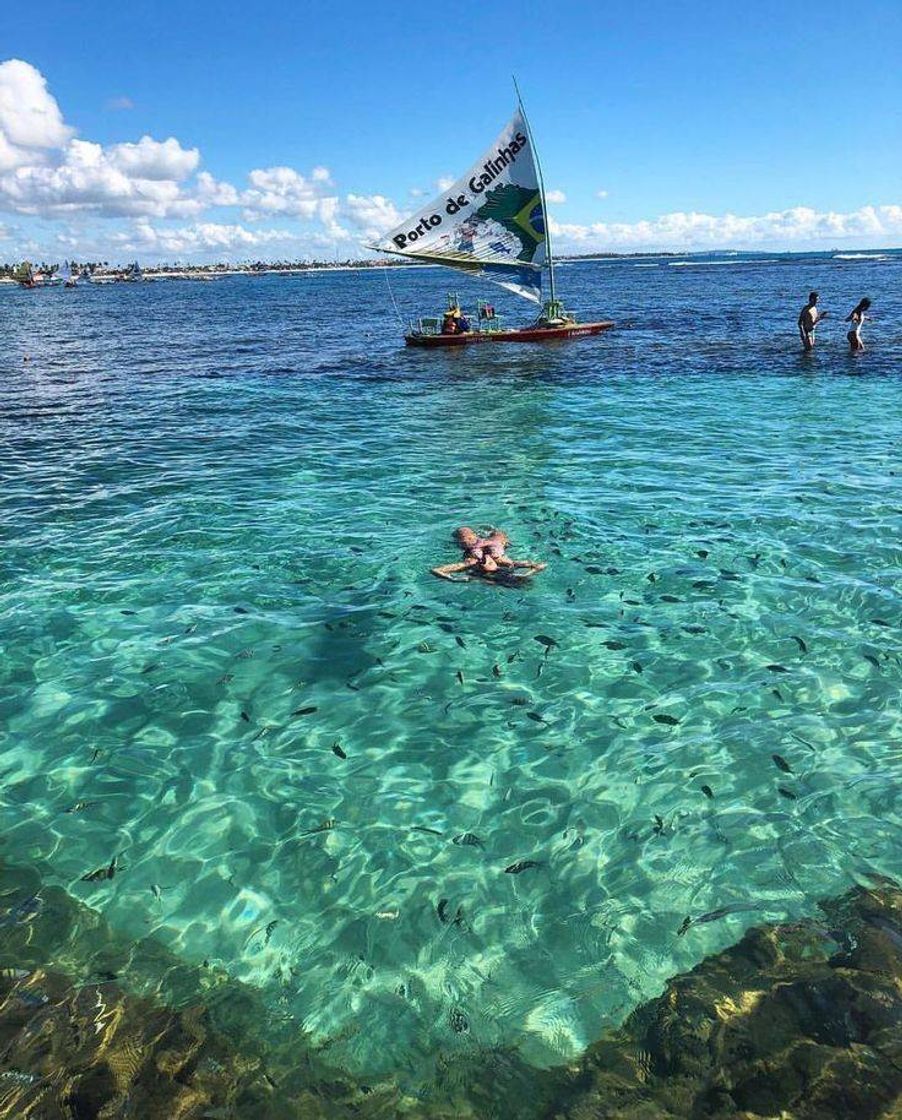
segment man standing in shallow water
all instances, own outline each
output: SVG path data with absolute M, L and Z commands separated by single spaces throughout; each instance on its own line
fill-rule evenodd
M 799 314 L 798 327 L 804 350 L 811 351 L 814 346 L 816 325 L 826 316 L 827 312 L 821 313 L 816 309 L 820 293 L 813 291 L 809 293 L 808 301 Z

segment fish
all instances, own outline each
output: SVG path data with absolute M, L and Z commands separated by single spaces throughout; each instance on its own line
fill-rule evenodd
M 792 791 L 785 787 L 781 786 L 778 788 L 778 792 L 784 797 L 788 799 L 795 800 L 797 799 L 797 795 Z
M 622 650 L 626 648 L 626 644 L 616 639 L 605 640 L 603 644 L 607 649 L 614 651 Z
M 504 873 L 508 874 L 517 875 L 526 870 L 538 867 L 542 865 L 541 861 L 537 861 L 530 859 L 515 862 L 504 868 Z
M 628 605 L 640 606 L 642 605 L 639 600 L 631 599 L 623 599 L 623 602 Z
M 117 869 L 117 857 L 114 856 L 109 865 L 87 873 L 80 877 L 82 882 L 92 882 L 106 880 L 112 880 Z
M 459 635 L 455 635 L 455 641 L 457 645 L 461 648 L 466 648 L 466 643 L 464 639 Z
M 664 713 L 657 713 L 652 716 L 654 721 L 660 724 L 671 726 L 679 725 L 680 721 L 677 717 Z
M 657 577 L 656 573 L 652 571 L 646 575 L 646 580 L 653 584 L 657 582 Z
M 879 670 L 881 667 L 879 662 L 877 658 L 873 654 L 867 653 L 863 653 L 863 658 L 873 665 Z
M 347 758 L 347 755 L 341 746 L 340 742 L 337 739 L 331 746 L 332 752 L 338 757 L 343 760 Z
M 520 657 L 520 652 L 521 651 L 517 650 L 507 656 L 507 663 L 510 664 Z
M 681 627 L 683 631 L 689 634 L 696 635 L 706 633 L 707 631 L 705 627 L 697 624 L 688 624 Z
M 663 594 L 659 597 L 661 601 L 669 603 L 677 603 L 681 601 L 677 596 L 670 594 Z
M 787 673 L 791 671 L 784 666 L 777 663 L 772 663 L 765 665 L 765 669 L 775 673 Z
M 702 785 L 700 788 L 704 795 L 709 799 L 713 799 L 714 795 L 713 791 L 710 786 L 706 785 Z
M 245 615 L 249 613 L 247 609 L 240 606 L 233 607 L 233 612 L 240 615 Z
M 613 567 L 606 567 L 604 574 L 611 576 L 615 576 L 620 574 L 620 569 Z
M 254 654 L 253 649 L 249 648 L 245 648 L 236 655 L 237 659 L 244 660 L 248 660 L 253 658 Z
M 643 667 L 640 662 L 636 661 L 631 661 L 631 666 L 632 670 L 640 675 L 643 671 Z
M 700 590 L 710 590 L 715 586 L 708 580 L 697 580 L 692 583 L 692 588 Z
M 699 549 L 695 551 L 698 558 L 703 559 L 707 559 L 709 555 L 709 551 L 705 549 Z
M 803 654 L 807 653 L 808 649 L 807 645 L 802 638 L 796 635 L 791 635 L 791 639 L 795 641 L 798 645 L 800 650 Z
M 873 618 L 869 620 L 874 624 L 879 626 L 888 628 L 892 625 L 887 621 L 881 618 Z
M 716 909 L 694 918 L 687 916 L 678 931 L 678 936 L 683 935 L 691 925 L 710 923 L 731 914 L 766 909 L 769 904 L 763 901 L 762 903 L 734 903 Z
M 664 828 L 664 821 L 662 817 L 656 814 L 655 813 L 654 818 L 655 825 L 654 823 L 653 835 L 659 835 L 663 834 Z
M 446 913 L 449 902 L 448 898 L 441 898 L 438 903 L 436 908 L 437 916 L 442 923 L 446 923 L 447 921 Z
M 782 771 L 786 773 L 793 773 L 792 769 L 790 765 L 783 757 L 778 754 L 773 754 L 772 759 L 777 767 Z
M 227 673 L 221 676 L 215 683 L 218 685 L 223 685 L 229 683 L 233 678 L 233 674 Z
M 119 613 L 125 616 L 134 616 L 138 613 L 136 611 L 128 609 L 122 609 Z
M 778 688 L 771 689 L 773 695 L 782 702 L 784 698 L 782 694 Z
M 85 811 L 90 808 L 96 805 L 97 801 L 86 801 L 82 800 L 76 802 L 71 806 L 65 809 L 64 812 L 68 814 L 73 814 Z
M 498 664 L 494 664 L 492 668 L 493 677 L 500 678 L 502 674 L 502 672 Z
M 468 846 L 476 846 L 480 848 L 484 848 L 484 843 L 479 837 L 474 834 L 469 832 L 465 832 L 452 838 L 452 842 L 457 845 Z
M 26 978 L 32 974 L 31 970 L 20 969 L 9 967 L 0 968 L 0 977 L 6 980 L 14 981 L 18 981 Z
M 241 719 L 246 722 L 250 722 L 250 716 L 246 711 L 242 710 L 240 714 Z
M 410 826 L 410 830 L 438 836 L 440 837 L 444 835 L 441 831 L 427 826 Z
M 597 575 L 604 574 L 603 570 L 599 567 L 592 565 L 586 565 L 584 570 L 589 574 L 593 575 Z
M 290 714 L 294 717 L 306 716 L 307 715 L 312 714 L 318 711 L 318 706 L 305 706 L 295 710 Z
M 536 722 L 547 724 L 548 722 L 539 712 L 531 711 L 527 713 L 527 717 Z
M 197 631 L 198 625 L 199 624 L 195 623 L 187 626 L 183 632 L 184 635 L 190 635 Z
M 160 667 L 158 663 L 149 663 L 142 668 L 141 673 L 142 675 L 150 673 L 154 671 Z
M 465 1015 L 459 1009 L 453 1008 L 449 1014 L 449 1023 L 453 1031 L 457 1033 L 465 1033 L 469 1032 L 469 1023 Z
M 278 918 L 269 922 L 265 928 L 264 933 L 264 946 L 268 945 L 274 930 L 279 921 Z
M 312 835 L 331 830 L 335 828 L 337 823 L 335 818 L 328 818 L 315 827 L 306 831 L 301 834 L 303 836 Z
M 602 629 L 606 628 L 606 623 L 594 622 L 586 619 L 582 619 L 583 625 L 589 628 L 598 629 Z
M 559 643 L 554 639 L 546 635 L 539 634 L 534 636 L 534 640 L 544 646 L 546 651 L 546 657 L 552 648 L 558 647 Z
M 458 681 L 460 685 L 464 685 L 465 681 L 462 671 L 458 669 L 455 674 Z

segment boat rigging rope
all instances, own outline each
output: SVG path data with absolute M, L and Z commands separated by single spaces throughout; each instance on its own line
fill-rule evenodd
M 400 311 L 392 289 L 388 274 L 391 266 L 381 266 L 384 274 L 389 294 L 400 326 L 404 329 L 405 323 Z

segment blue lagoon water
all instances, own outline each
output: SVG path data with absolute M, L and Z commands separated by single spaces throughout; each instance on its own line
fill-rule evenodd
M 371 271 L 0 293 L 0 822 L 7 857 L 37 867 L 131 938 L 153 936 L 189 963 L 207 961 L 260 990 L 278 1022 L 294 1022 L 345 1069 L 412 1084 L 440 1053 L 508 1045 L 539 1067 L 569 1060 L 677 973 L 736 940 L 750 924 L 815 913 L 818 900 L 870 875 L 901 875 L 899 765 L 902 258 L 697 258 L 581 263 L 560 268 L 560 288 L 581 316 L 617 319 L 615 333 L 570 344 L 433 353 L 403 349 L 391 298 L 412 315 L 442 306 L 448 280 L 434 270 Z M 450 533 L 459 523 L 506 528 L 514 556 L 548 560 L 548 570 L 518 589 L 437 581 L 427 569 L 456 557 Z M 864 294 L 875 301 L 864 354 L 848 355 L 841 321 L 824 323 L 814 355 L 799 353 L 794 320 L 811 286 L 840 320 Z M 123 869 L 111 882 L 80 879 L 117 856 Z

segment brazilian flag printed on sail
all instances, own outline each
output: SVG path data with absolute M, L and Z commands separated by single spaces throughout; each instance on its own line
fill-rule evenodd
M 532 263 L 539 245 L 545 246 L 545 225 L 539 190 L 531 191 L 511 183 L 487 192 L 486 202 L 475 212 L 474 219 L 478 221 L 495 221 L 519 240 L 521 248 L 516 259 Z

